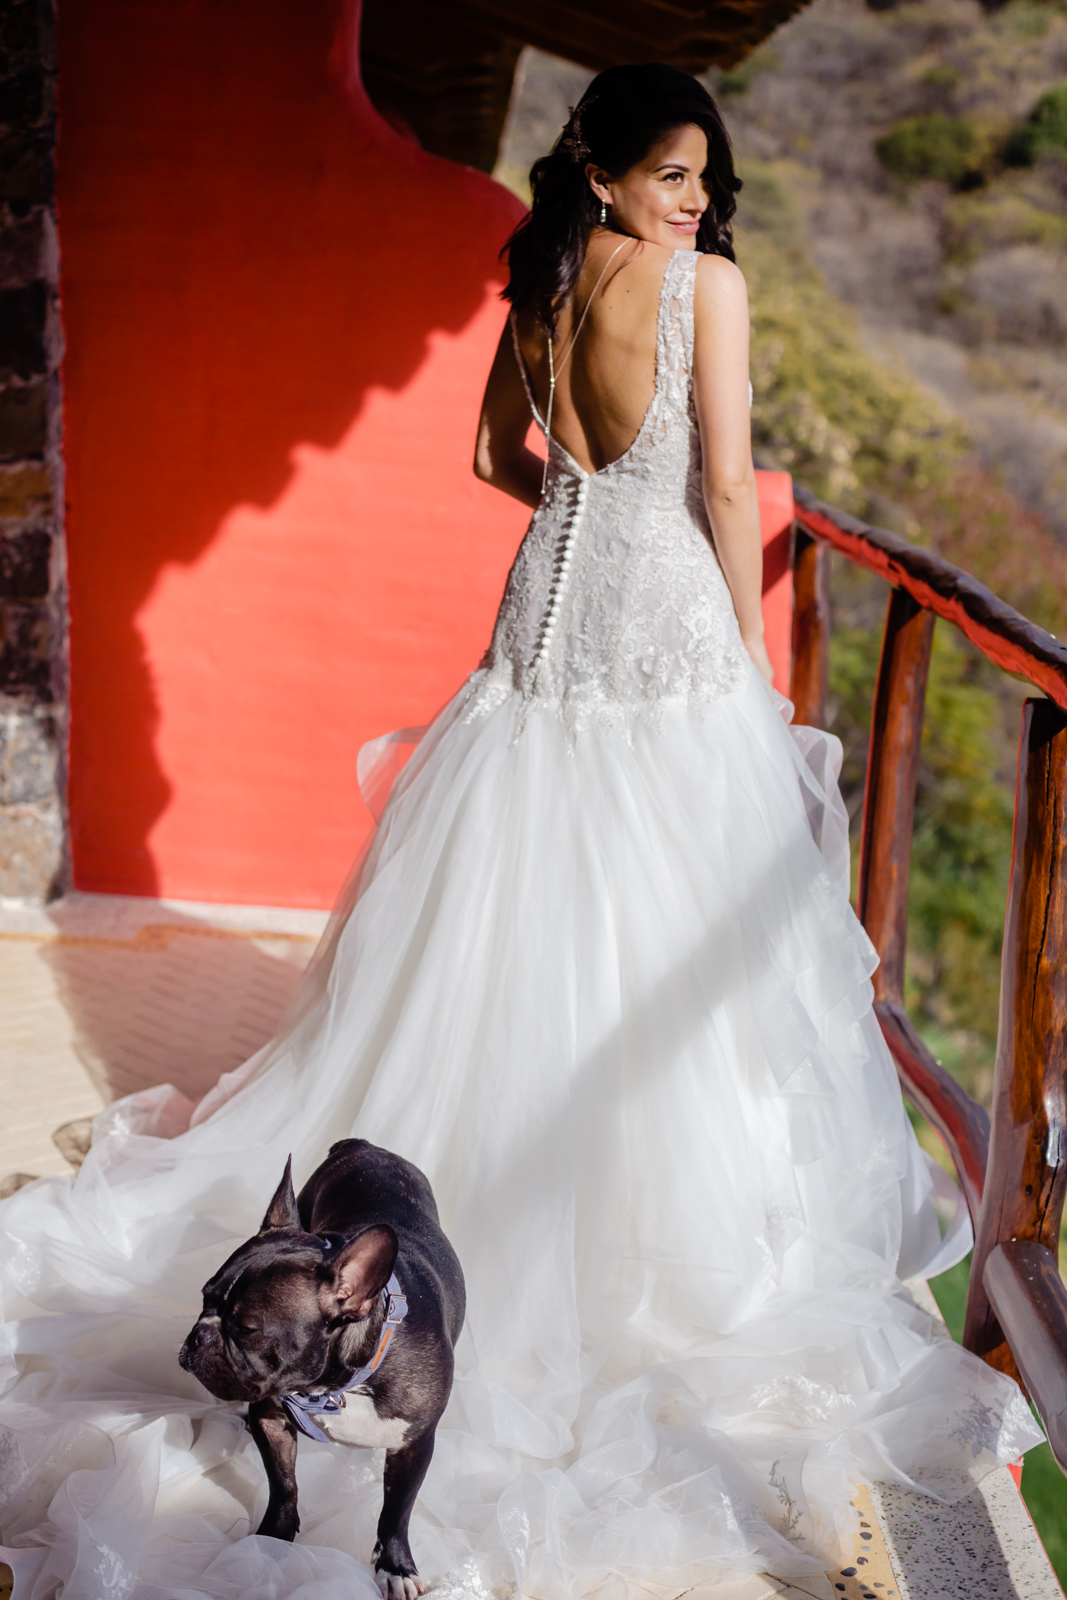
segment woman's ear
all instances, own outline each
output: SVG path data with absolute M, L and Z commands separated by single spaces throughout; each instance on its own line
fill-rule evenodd
M 592 163 L 587 163 L 585 169 L 585 175 L 592 191 L 599 201 L 609 204 L 613 203 L 610 188 L 610 175 L 603 169 Z

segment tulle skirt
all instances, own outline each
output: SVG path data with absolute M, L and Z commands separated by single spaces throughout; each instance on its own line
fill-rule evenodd
M 16 1570 L 16 1599 L 252 1600 L 376 1595 L 368 1562 L 380 1503 L 380 1453 L 299 1441 L 301 1533 L 294 1547 L 255 1536 L 267 1485 L 238 1406 L 215 1402 L 176 1362 L 205 1280 L 258 1222 L 290 1151 L 299 1185 L 337 1139 L 356 1133 L 405 1155 L 426 1172 L 467 1277 L 468 1309 L 451 1400 L 411 1529 L 421 1574 L 447 1595 L 621 1596 L 649 1581 L 674 1589 L 759 1571 L 794 1578 L 839 1565 L 851 1483 L 888 1478 L 950 1500 L 1040 1438 L 1016 1387 L 944 1338 L 899 1280 L 948 1266 L 969 1244 L 960 1220 L 942 1241 L 930 1167 L 916 1145 L 870 1003 L 875 954 L 847 903 L 847 836 L 828 736 L 786 727 L 779 702 L 754 675 L 741 689 L 701 708 L 668 703 L 624 731 L 571 734 L 552 711 L 513 699 L 473 718 L 468 685 L 417 742 L 281 1036 L 195 1107 L 169 1088 L 118 1103 L 98 1119 L 92 1151 L 77 1178 L 42 1180 L 16 1193 L 0 1211 L 6 1397 L 0 1410 L 6 1556 Z M 369 790 L 387 781 L 396 745 L 382 740 L 366 764 Z

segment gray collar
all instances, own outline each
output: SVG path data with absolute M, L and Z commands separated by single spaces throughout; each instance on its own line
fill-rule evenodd
M 377 1347 L 371 1360 L 361 1368 L 341 1387 L 315 1395 L 293 1392 L 283 1393 L 277 1397 L 300 1431 L 310 1438 L 329 1443 L 329 1437 L 314 1420 L 314 1416 L 331 1415 L 344 1411 L 346 1393 L 359 1387 L 378 1369 L 384 1359 L 396 1330 L 407 1314 L 408 1304 L 394 1273 L 381 1293 L 385 1312 L 385 1317 Z

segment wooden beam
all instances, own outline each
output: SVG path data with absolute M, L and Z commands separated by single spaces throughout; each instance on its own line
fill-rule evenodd
M 920 604 L 952 623 L 994 663 L 1011 674 L 1025 677 L 1060 706 L 1067 710 L 1067 647 L 994 595 L 988 588 L 944 559 L 896 534 L 866 524 L 823 503 L 800 486 L 794 487 L 798 524 L 807 532 L 822 539 L 854 561 L 908 592 Z
M 807 0 L 585 0 L 452 0 L 446 7 L 437 0 L 363 0 L 361 35 L 362 76 L 372 103 L 398 126 L 410 128 L 424 148 L 452 160 L 493 170 L 507 109 L 515 62 L 525 44 L 585 65 L 593 73 L 611 65 L 663 61 L 697 74 L 712 66 L 733 67 Z
M 897 588 L 890 595 L 873 706 L 865 792 L 857 900 L 857 911 L 881 959 L 874 976 L 875 1000 L 902 1003 L 907 915 L 907 896 L 916 788 L 934 620 L 905 590 Z
M 806 2 L 802 0 L 681 0 L 559 0 L 454 0 L 452 11 L 459 20 L 486 26 L 597 70 L 610 65 L 662 61 L 699 74 L 711 65 L 732 66 Z
M 876 1001 L 874 1009 L 906 1093 L 924 1118 L 941 1134 L 955 1166 L 973 1222 L 977 1227 L 988 1159 L 989 1141 L 989 1119 L 985 1109 L 958 1084 L 925 1046 L 907 1016 L 902 1003 L 894 1000 Z
M 1047 700 L 1029 699 L 1023 707 L 1011 870 L 1002 959 L 1000 1008 L 989 1165 L 977 1232 L 963 1343 L 997 1368 L 1016 1376 L 1018 1368 L 985 1282 L 985 1264 L 997 1246 L 1025 1242 L 1046 1247 L 1055 1258 L 1067 1179 L 1067 715 Z M 1031 1392 L 1040 1411 L 1050 1396 Z
M 1010 1241 L 996 1244 L 987 1256 L 983 1273 L 983 1288 L 1010 1343 L 1017 1370 L 1040 1415 L 1058 1465 L 1067 1474 L 1067 1286 L 1060 1275 L 1055 1254 L 1044 1244 L 1030 1241 Z
M 829 674 L 830 611 L 829 594 L 829 547 L 823 542 L 796 528 L 794 552 L 794 601 L 792 635 L 792 676 L 790 696 L 794 704 L 794 723 L 821 728 L 826 727 Z
M 521 41 L 463 20 L 462 7 L 443 8 L 432 0 L 368 0 L 363 12 L 360 39 L 361 76 L 374 106 L 401 126 L 407 124 L 424 150 L 490 172 L 496 161 L 511 94 L 515 67 L 521 50 Z

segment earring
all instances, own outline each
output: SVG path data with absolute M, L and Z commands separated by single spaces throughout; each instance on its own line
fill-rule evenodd
M 600 225 L 604 225 L 607 220 L 607 202 L 602 201 L 600 210 L 599 221 Z

